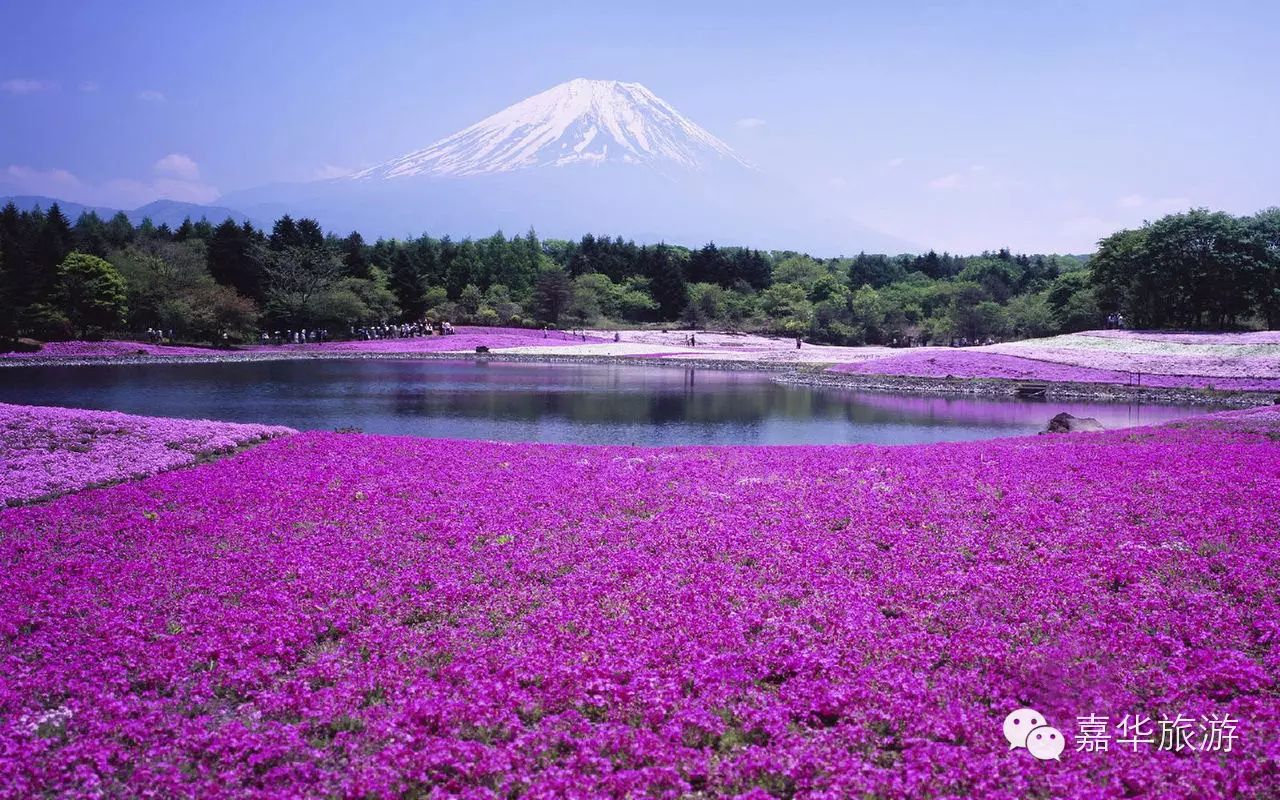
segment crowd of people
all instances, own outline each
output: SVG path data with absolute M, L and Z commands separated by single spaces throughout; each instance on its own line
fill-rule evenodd
M 388 324 L 372 326 L 350 326 L 347 339 L 369 341 L 373 340 L 413 338 L 436 335 L 450 335 L 455 333 L 454 327 L 450 322 L 444 321 L 432 324 L 428 322 L 404 324 Z M 331 341 L 333 337 L 328 328 L 312 329 L 303 328 L 299 330 L 269 331 L 262 331 L 259 336 L 260 343 L 264 345 L 307 344 Z
M 303 329 L 299 330 L 271 331 L 264 331 L 260 333 L 259 340 L 262 345 L 298 344 L 317 343 L 330 340 L 329 329 Z
M 351 327 L 350 338 L 360 340 L 400 339 L 436 335 L 449 335 L 455 332 L 452 324 L 447 321 L 442 321 L 435 324 L 428 322 L 362 327 Z

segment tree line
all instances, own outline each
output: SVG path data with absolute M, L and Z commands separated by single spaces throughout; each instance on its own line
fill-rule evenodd
M 1122 313 L 1140 327 L 1211 327 L 1280 322 L 1280 211 L 1273 209 L 1246 218 L 1196 209 L 1105 238 L 1094 257 L 1014 254 L 1005 249 L 969 256 L 937 253 L 818 258 L 796 251 L 762 251 L 743 247 L 643 245 L 617 237 L 586 235 L 575 241 L 539 238 L 535 233 L 458 240 L 428 236 L 367 242 L 357 231 L 342 237 L 324 231 L 317 220 L 283 216 L 266 232 L 249 223 L 186 221 L 175 230 L 146 220 L 135 226 L 123 213 L 106 220 L 89 211 L 72 223 L 55 203 L 47 210 L 20 210 L 11 203 L 0 210 L 0 338 L 65 339 L 165 330 L 184 341 L 249 341 L 263 331 L 325 328 L 339 336 L 353 328 L 427 320 L 493 325 L 590 327 L 617 324 L 661 324 L 778 333 L 838 344 L 1032 337 L 1101 327 L 1109 314 Z

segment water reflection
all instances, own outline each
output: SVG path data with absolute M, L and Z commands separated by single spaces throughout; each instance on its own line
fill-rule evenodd
M 110 409 L 135 413 L 276 423 L 309 430 L 354 426 L 369 432 L 444 437 L 594 443 L 697 444 L 905 443 L 987 438 L 1034 432 L 1059 410 L 1098 418 L 1109 427 L 1154 423 L 1199 412 L 1195 407 L 902 395 L 777 384 L 761 373 L 637 366 L 421 361 L 336 360 L 207 364 L 13 368 L 0 371 L 0 401 Z

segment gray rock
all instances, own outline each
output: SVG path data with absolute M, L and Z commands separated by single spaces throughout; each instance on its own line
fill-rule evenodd
M 1093 418 L 1079 418 L 1063 411 L 1051 419 L 1046 430 L 1049 433 L 1093 432 L 1105 430 L 1104 426 L 1097 420 Z

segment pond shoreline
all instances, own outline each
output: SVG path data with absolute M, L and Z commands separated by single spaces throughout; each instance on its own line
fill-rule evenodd
M 313 360 L 373 360 L 480 361 L 514 363 L 618 365 L 776 373 L 772 380 L 780 383 L 857 390 L 930 395 L 964 395 L 988 397 L 1014 397 L 1022 381 L 994 378 L 945 378 L 828 372 L 829 364 L 801 364 L 751 360 L 737 361 L 689 358 L 682 359 L 608 355 L 435 352 L 422 353 L 315 351 L 290 352 L 212 351 L 207 355 L 178 355 L 98 356 L 78 358 L 0 358 L 0 368 L 75 366 L 121 366 L 171 364 L 199 364 Z M 1046 386 L 1045 399 L 1191 404 L 1223 408 L 1243 408 L 1270 405 L 1280 401 L 1276 393 L 1268 391 L 1228 391 L 1193 388 L 1148 387 L 1121 384 L 1033 381 Z

